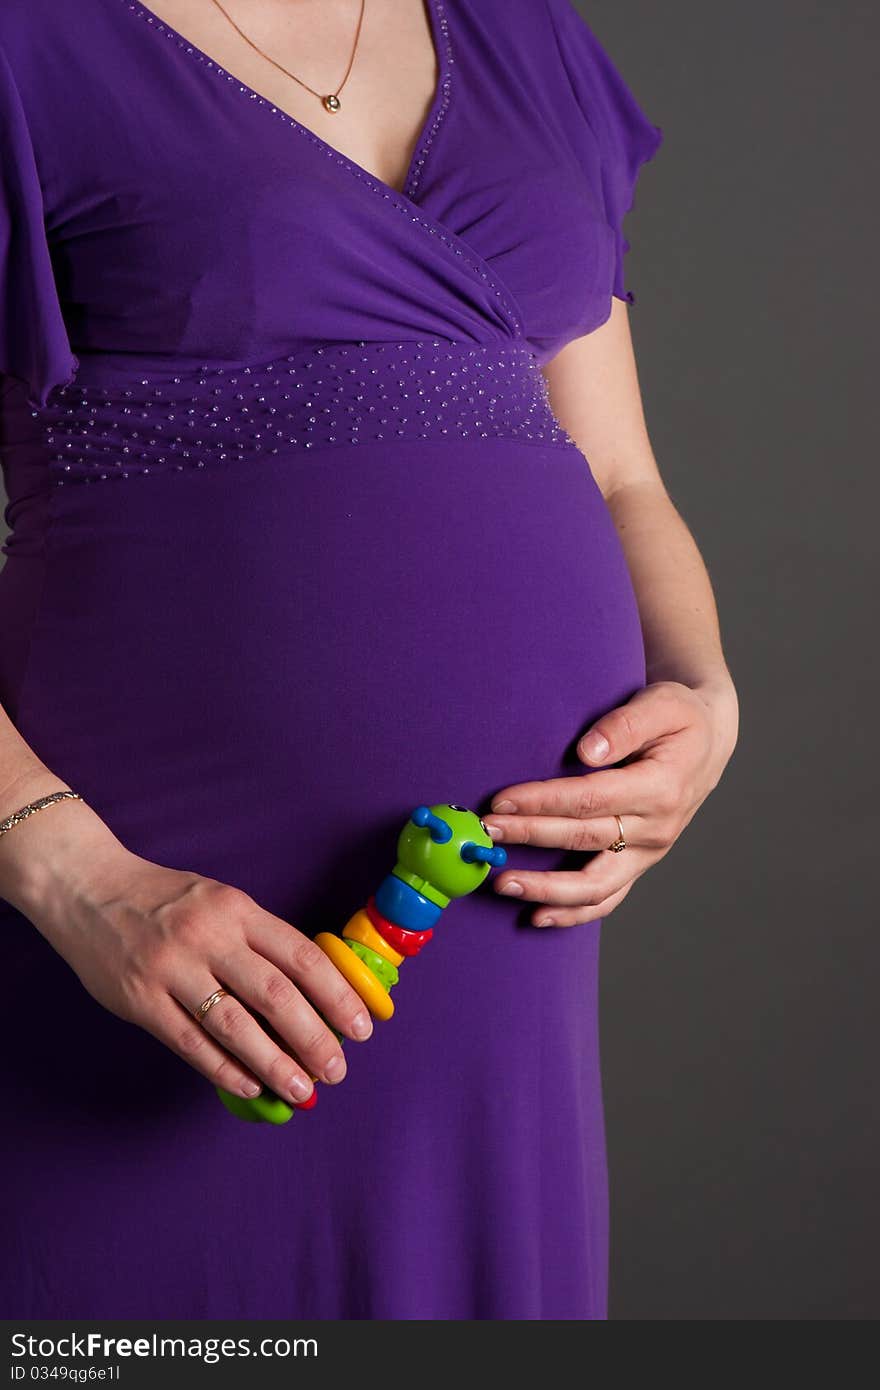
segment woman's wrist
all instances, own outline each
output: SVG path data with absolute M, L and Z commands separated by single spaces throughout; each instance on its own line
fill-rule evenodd
M 97 856 L 113 845 L 118 849 L 123 848 L 108 826 L 85 801 L 65 797 L 36 811 L 0 835 L 0 897 L 32 920 L 45 918 L 52 902 L 61 897 L 65 885 L 74 885 Z M 0 796 L 0 821 L 29 804 L 56 791 L 73 790 L 65 780 L 45 769 L 37 769 L 8 784 Z
M 717 742 L 725 763 L 729 760 L 736 745 L 739 729 L 739 703 L 736 688 L 728 671 L 700 681 L 691 687 L 704 702 L 712 713 Z

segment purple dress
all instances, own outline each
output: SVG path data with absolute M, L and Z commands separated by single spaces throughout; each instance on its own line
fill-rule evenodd
M 639 169 L 662 141 L 570 0 L 429 0 L 441 79 L 401 194 L 284 114 L 133 0 L 16 0 L 0 10 L 0 402 L 9 535 L 0 582 L 0 698 L 26 740 L 137 855 L 235 884 L 300 931 L 339 930 L 393 865 L 397 833 L 415 804 L 450 800 L 483 812 L 506 783 L 587 773 L 573 747 L 590 722 L 645 684 L 644 648 L 634 593 L 616 530 L 588 462 L 552 414 L 540 367 L 569 341 L 603 324 L 623 289 L 623 226 Z M 394 1019 L 347 1049 L 348 1078 L 284 1127 L 241 1124 L 222 1107 L 211 1085 L 149 1034 L 100 1007 L 26 918 L 3 903 L 5 1114 L 16 1117 L 0 1183 L 0 1312 L 7 1318 L 603 1319 L 607 1316 L 608 1198 L 598 1035 L 599 923 L 543 932 L 524 925 L 534 905 L 500 897 L 488 882 L 444 916 L 430 946 L 400 974 Z M 511 844 L 509 866 L 564 868 L 584 857 Z

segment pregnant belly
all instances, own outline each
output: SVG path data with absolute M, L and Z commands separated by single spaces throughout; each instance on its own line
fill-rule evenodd
M 289 911 L 295 895 L 298 925 L 319 930 L 325 916 L 371 890 L 406 815 L 418 801 L 455 801 L 485 812 L 495 790 L 512 782 L 587 774 L 573 748 L 588 724 L 645 683 L 644 650 L 635 599 L 614 524 L 587 463 L 576 447 L 487 439 L 345 446 L 239 464 L 53 488 L 44 586 L 34 626 L 17 722 L 48 766 L 83 795 L 129 848 L 152 859 L 236 882 L 274 911 Z M 510 846 L 510 864 L 543 868 L 562 863 L 560 851 Z

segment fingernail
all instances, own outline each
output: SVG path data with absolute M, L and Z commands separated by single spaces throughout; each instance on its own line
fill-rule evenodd
M 354 1019 L 352 1023 L 352 1031 L 357 1039 L 365 1039 L 369 1037 L 373 1030 L 373 1025 L 369 1014 L 365 1012 L 360 1012 Z
M 611 749 L 607 739 L 599 733 L 594 731 L 586 735 L 581 742 L 581 748 L 585 756 L 597 761 L 603 760 Z
M 499 813 L 507 813 L 516 811 L 516 806 L 512 801 L 505 799 L 493 801 L 490 808 Z
M 325 1078 L 331 1083 L 340 1081 L 344 1077 L 346 1070 L 346 1063 L 341 1055 L 338 1054 L 330 1059 L 325 1068 Z
M 289 1092 L 298 1100 L 304 1100 L 311 1094 L 313 1087 L 311 1083 L 303 1077 L 296 1075 L 289 1081 Z
M 556 925 L 556 919 L 552 917 L 545 917 L 540 919 L 536 920 L 535 925 L 539 927 L 548 927 Z
M 523 891 L 522 884 L 516 881 L 509 881 L 502 886 L 498 891 L 502 894 L 516 896 L 522 895 Z
M 484 822 L 488 833 L 493 841 L 503 839 L 503 832 L 502 828 L 490 822 Z
M 261 1090 L 261 1086 L 257 1083 L 250 1080 L 241 1082 L 241 1090 L 244 1095 L 251 1097 L 258 1095 Z

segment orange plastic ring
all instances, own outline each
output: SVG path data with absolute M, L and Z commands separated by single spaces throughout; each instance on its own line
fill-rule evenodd
M 354 940 L 372 949 L 398 967 L 406 958 L 394 949 L 375 928 L 366 911 L 362 908 L 352 916 L 342 932 L 342 937 Z

